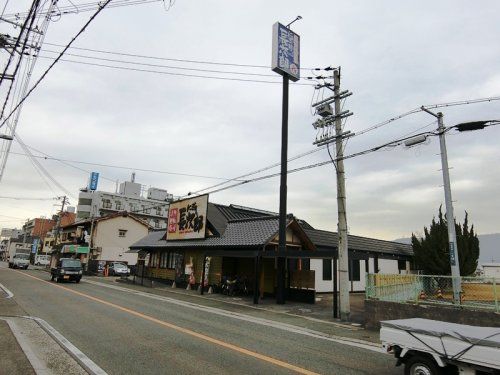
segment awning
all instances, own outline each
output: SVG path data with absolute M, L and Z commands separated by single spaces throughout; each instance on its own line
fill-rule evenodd
M 65 253 L 82 254 L 88 254 L 89 252 L 89 248 L 88 246 L 68 245 L 64 245 L 62 248 L 61 253 Z

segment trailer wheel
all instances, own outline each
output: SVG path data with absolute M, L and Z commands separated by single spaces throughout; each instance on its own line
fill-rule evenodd
M 416 355 L 411 357 L 406 361 L 405 366 L 405 375 L 438 375 L 443 373 L 440 368 L 435 362 L 432 358 L 420 355 Z

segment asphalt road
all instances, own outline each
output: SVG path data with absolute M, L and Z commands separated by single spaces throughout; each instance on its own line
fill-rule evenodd
M 137 294 L 119 288 L 111 288 L 82 280 L 81 284 L 49 282 L 49 273 L 35 270 L 21 271 L 6 269 L 3 263 L 0 267 L 0 282 L 13 292 L 15 301 L 27 314 L 43 318 L 109 374 L 266 374 L 316 373 L 325 374 L 402 374 L 402 369 L 394 367 L 394 359 L 385 354 L 296 332 L 288 326 L 248 319 L 243 316 L 233 317 L 230 312 L 225 313 L 222 305 L 219 309 L 205 308 L 189 303 Z

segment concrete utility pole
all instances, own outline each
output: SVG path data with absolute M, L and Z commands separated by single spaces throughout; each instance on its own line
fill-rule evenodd
M 343 157 L 342 126 L 342 119 L 340 115 L 341 110 L 340 97 L 340 70 L 334 71 L 335 119 L 336 152 L 337 162 L 336 170 L 337 180 L 337 194 L 338 216 L 338 236 L 339 280 L 340 308 L 340 318 L 344 321 L 348 321 L 350 317 L 349 282 L 348 265 L 348 235 L 346 209 L 345 175 Z
M 422 110 L 437 118 L 438 122 L 438 127 L 437 129 L 439 134 L 441 157 L 442 168 L 444 187 L 447 225 L 448 229 L 449 253 L 452 278 L 454 303 L 460 305 L 461 285 L 460 270 L 455 227 L 455 219 L 453 209 L 449 171 L 445 138 L 445 128 L 443 122 L 443 114 L 440 112 L 435 114 L 422 106 Z
M 54 238 L 54 246 L 56 246 L 60 228 L 61 220 L 61 216 L 64 211 L 64 208 L 67 202 L 67 196 L 61 196 L 63 197 L 58 197 L 58 199 L 62 199 L 61 207 L 61 211 L 59 213 L 58 218 L 57 216 L 56 230 Z
M 336 147 L 336 160 L 332 160 L 336 169 L 337 185 L 338 229 L 338 245 L 337 243 L 339 266 L 340 319 L 344 321 L 348 321 L 350 317 L 348 252 L 348 236 L 346 212 L 345 176 L 343 158 L 343 139 L 353 135 L 350 131 L 342 132 L 342 120 L 347 117 L 352 115 L 353 113 L 347 110 L 342 112 L 341 107 L 341 100 L 353 94 L 347 90 L 340 92 L 340 67 L 338 68 L 328 68 L 333 71 L 333 87 L 334 95 L 318 102 L 312 105 L 315 109 L 316 114 L 320 115 L 323 118 L 317 120 L 313 123 L 313 127 L 318 131 L 314 144 L 318 146 L 324 146 L 335 141 Z M 336 260 L 334 256 L 333 294 L 334 304 L 334 318 L 338 318 L 337 307 L 337 297 L 336 284 L 337 273 Z M 327 88 L 331 90 L 332 83 L 319 85 L 318 84 L 317 89 Z M 336 128 L 333 136 L 331 130 L 332 126 Z M 331 107 L 332 102 L 334 105 L 334 111 Z

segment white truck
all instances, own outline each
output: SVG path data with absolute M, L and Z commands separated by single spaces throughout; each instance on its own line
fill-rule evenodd
M 380 338 L 387 353 L 393 353 L 397 360 L 396 366 L 405 364 L 405 375 L 461 374 L 465 375 L 480 374 L 500 374 L 500 328 L 488 327 L 479 327 L 425 319 L 415 318 L 411 319 L 381 321 Z
M 23 253 L 19 252 L 16 252 L 15 254 L 10 257 L 9 264 L 8 263 L 9 268 L 17 268 L 28 269 L 28 267 L 30 263 L 30 254 Z

